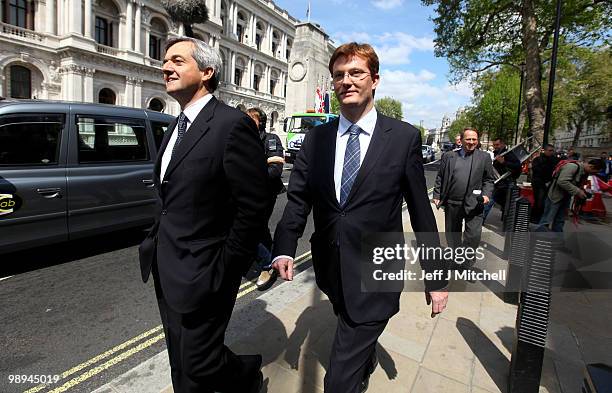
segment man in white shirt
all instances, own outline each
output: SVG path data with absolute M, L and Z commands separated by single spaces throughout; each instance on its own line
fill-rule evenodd
M 142 278 L 145 283 L 152 272 L 169 355 L 173 388 L 175 393 L 252 393 L 259 392 L 262 382 L 261 355 L 237 356 L 224 345 L 224 335 L 236 298 L 242 275 L 250 268 L 262 230 L 266 227 L 265 209 L 268 192 L 266 160 L 255 124 L 247 115 L 218 101 L 212 94 L 219 84 L 218 76 L 222 66 L 219 53 L 200 40 L 183 37 L 168 41 L 162 69 L 167 92 L 180 103 L 182 112 L 162 142 L 154 169 L 158 214 L 155 224 L 139 249 Z
M 329 63 L 335 93 L 340 103 L 341 119 L 313 128 L 306 136 L 293 167 L 288 189 L 288 200 L 283 216 L 276 229 L 273 252 L 273 266 L 286 281 L 293 279 L 293 264 L 298 238 L 302 235 L 309 212 L 313 210 L 315 231 L 311 239 L 312 258 L 318 287 L 328 295 L 338 319 L 338 323 L 324 385 L 326 393 L 357 393 L 367 390 L 369 376 L 377 365 L 375 346 L 390 317 L 398 312 L 401 287 L 391 286 L 377 292 L 362 292 L 362 268 L 367 261 L 362 255 L 370 255 L 362 236 L 368 233 L 391 233 L 392 242 L 403 243 L 402 198 L 406 201 L 413 229 L 427 246 L 439 245 L 435 220 L 427 194 L 423 168 L 420 132 L 414 126 L 379 114 L 374 107 L 374 93 L 379 83 L 379 59 L 369 44 L 348 43 L 337 48 Z M 442 312 L 447 302 L 446 280 L 425 280 L 426 298 L 432 302 L 432 315 Z M 440 261 L 421 262 L 424 271 L 440 270 L 444 264 Z M 395 263 L 400 269 L 404 264 Z

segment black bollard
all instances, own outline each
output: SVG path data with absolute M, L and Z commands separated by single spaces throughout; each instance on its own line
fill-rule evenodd
M 535 232 L 531 234 L 530 250 L 529 248 L 530 262 L 523 270 L 520 298 L 520 303 L 518 308 L 514 342 L 511 359 L 509 381 L 509 393 L 538 393 L 542 369 L 550 310 L 552 280 L 555 257 L 555 252 L 553 248 L 554 241 L 544 233 Z
M 515 202 L 513 226 L 510 236 L 511 241 L 509 248 L 508 269 L 505 289 L 504 294 L 504 302 L 511 304 L 518 304 L 519 294 L 524 267 L 527 263 L 529 257 L 530 245 L 530 235 L 529 228 L 531 209 L 531 205 L 527 199 L 523 198 L 519 198 Z
M 508 259 L 510 248 L 512 231 L 514 227 L 514 222 L 516 206 L 516 201 L 519 197 L 519 188 L 515 183 L 511 183 L 508 188 L 504 210 L 504 215 L 503 228 L 505 235 L 505 240 L 503 254 L 503 259 Z

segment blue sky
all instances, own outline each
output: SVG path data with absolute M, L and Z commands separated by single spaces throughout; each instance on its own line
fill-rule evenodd
M 311 5 L 311 22 L 318 23 L 332 38 L 337 45 L 349 41 L 368 42 L 374 46 L 380 59 L 381 81 L 376 97 L 390 96 L 401 101 L 405 120 L 418 125 L 421 120 L 426 128 L 440 127 L 443 114 L 448 114 L 452 120 L 457 109 L 470 103 L 472 91 L 468 83 L 452 85 L 448 82 L 448 65 L 445 59 L 434 57 L 434 26 L 430 18 L 435 15 L 434 9 L 422 6 L 420 0 L 312 0 Z M 278 6 L 285 9 L 297 19 L 306 20 L 307 0 L 274 0 Z

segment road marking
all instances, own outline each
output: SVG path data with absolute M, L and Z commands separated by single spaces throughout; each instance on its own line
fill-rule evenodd
M 8 276 L 0 278 L 0 281 L 6 280 L 14 276 Z
M 48 393 L 61 393 L 68 390 L 117 364 L 122 361 L 147 348 L 164 338 L 164 332 L 150 338 L 138 345 L 116 356 L 111 358 L 104 363 L 68 381 L 61 386 L 49 391 Z M 97 356 L 66 371 L 61 374 L 61 379 L 64 379 L 120 351 L 125 349 L 131 345 L 163 329 L 163 325 L 159 325 Z M 242 284 L 239 289 L 250 287 L 238 293 L 237 298 L 238 299 L 258 288 L 253 282 L 249 281 Z M 295 263 L 294 268 L 310 260 L 311 255 L 311 251 L 309 251 L 295 258 Z M 40 384 L 23 392 L 26 393 L 36 393 L 50 386 L 50 384 Z
M 161 324 L 123 343 L 118 345 L 107 351 L 97 356 L 66 371 L 61 374 L 62 379 L 63 379 L 84 369 L 116 353 L 125 349 L 131 345 L 163 329 Z M 49 386 L 48 384 L 44 384 L 33 387 L 23 393 L 35 393 Z

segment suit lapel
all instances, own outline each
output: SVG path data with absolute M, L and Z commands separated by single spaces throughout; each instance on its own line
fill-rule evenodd
M 348 204 L 367 176 L 375 166 L 385 148 L 388 141 L 388 133 L 391 129 L 384 121 L 383 115 L 378 114 L 378 118 L 363 162 L 359 170 L 346 202 Z
M 316 154 L 322 161 L 321 167 L 325 172 L 321 177 L 326 183 L 323 185 L 325 194 L 328 195 L 335 205 L 336 206 L 340 206 L 336 198 L 334 175 L 335 162 L 336 138 L 338 130 L 339 120 L 337 119 L 324 125 L 325 129 L 322 130 L 321 135 L 321 142 L 315 151 L 321 154 Z
M 207 133 L 210 128 L 208 123 L 214 114 L 214 110 L 218 102 L 214 96 L 213 96 L 200 112 L 184 135 L 180 143 L 177 147 L 170 161 L 164 177 L 169 177 L 179 164 L 203 136 Z

